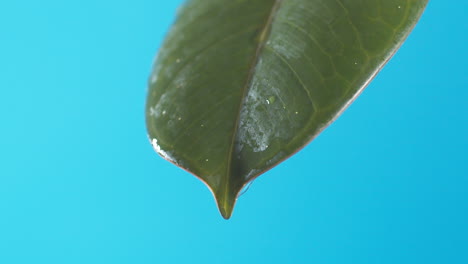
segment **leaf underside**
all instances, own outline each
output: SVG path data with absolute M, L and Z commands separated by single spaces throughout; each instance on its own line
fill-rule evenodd
M 205 182 L 213 193 L 221 213 L 226 220 L 230 217 L 240 190 L 250 181 L 301 149 L 333 121 L 360 93 L 400 46 L 416 23 L 427 4 L 427 0 L 189 0 L 182 8 L 159 53 L 151 76 L 146 111 L 146 119 L 149 137 L 156 151 L 166 159 L 192 173 Z

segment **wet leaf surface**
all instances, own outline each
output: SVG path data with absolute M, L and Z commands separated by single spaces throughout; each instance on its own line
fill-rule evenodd
M 151 76 L 146 111 L 147 126 L 150 139 L 156 151 L 166 159 L 199 177 L 212 190 L 221 213 L 225 219 L 230 217 L 239 193 L 244 186 L 258 176 L 301 149 L 333 121 L 361 92 L 400 46 L 414 26 L 425 8 L 428 0 L 190 0 L 183 6 L 159 53 Z

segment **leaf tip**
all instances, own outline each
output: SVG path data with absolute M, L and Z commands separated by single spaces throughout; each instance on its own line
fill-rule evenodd
M 225 193 L 219 193 L 215 195 L 216 202 L 219 210 L 221 214 L 224 219 L 228 220 L 231 218 L 237 198 L 237 196 L 235 195 L 229 195 Z
M 233 209 L 233 207 L 229 208 L 219 207 L 220 212 L 222 216 L 225 220 L 229 220 L 232 215 Z

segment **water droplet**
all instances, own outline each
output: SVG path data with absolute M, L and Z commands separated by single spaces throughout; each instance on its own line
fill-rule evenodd
M 165 115 L 166 113 L 165 109 L 164 111 L 163 109 L 162 114 Z
M 177 58 L 176 63 L 180 63 L 180 61 L 182 60 L 178 59 Z
M 204 127 L 204 124 L 201 124 L 201 127 Z
M 162 149 L 158 143 L 157 139 L 153 138 L 151 142 L 155 151 L 166 159 L 171 161 L 175 163 L 177 163 L 177 160 L 173 157 L 171 153 Z
M 210 160 L 208 159 L 204 160 L 207 162 Z
M 353 63 L 356 65 L 359 63 L 355 62 Z
M 270 101 L 267 99 L 266 101 L 269 106 L 270 102 Z
M 272 104 L 276 101 L 276 97 L 274 96 L 270 96 L 267 101 L 269 101 L 270 104 Z
M 241 191 L 238 196 L 239 197 L 245 194 L 250 188 L 254 181 L 249 181 L 251 182 L 247 183 Z
M 180 117 L 178 118 L 179 122 L 182 118 Z
M 296 115 L 300 113 L 298 112 L 297 110 L 295 113 Z
M 398 9 L 401 9 L 401 6 L 398 6 Z

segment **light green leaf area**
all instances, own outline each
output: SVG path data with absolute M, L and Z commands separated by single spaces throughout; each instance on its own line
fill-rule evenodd
M 212 190 L 222 216 L 229 219 L 239 193 L 246 184 L 302 148 L 332 122 L 357 96 L 395 52 L 415 25 L 427 4 L 427 0 L 190 0 L 183 6 L 159 53 L 151 76 L 146 111 L 147 126 L 150 139 L 156 151 L 166 159 L 199 177 Z

